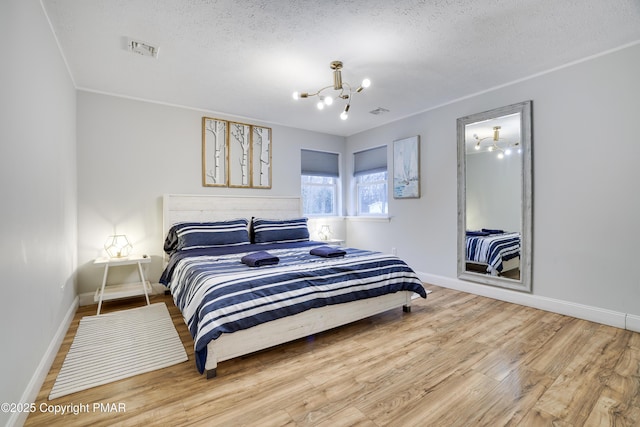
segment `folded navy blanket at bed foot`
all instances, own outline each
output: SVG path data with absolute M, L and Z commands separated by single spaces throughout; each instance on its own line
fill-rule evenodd
M 313 255 L 330 258 L 337 257 L 345 256 L 347 252 L 342 249 L 336 247 L 326 246 L 315 247 L 315 248 L 311 249 L 310 254 Z
M 504 230 L 500 229 L 489 229 L 483 228 L 482 231 L 491 234 L 504 234 L 505 232 Z
M 246 255 L 241 258 L 241 262 L 251 267 L 256 267 L 268 265 L 273 265 L 278 264 L 279 258 L 273 255 L 266 251 L 260 251 L 252 253 Z
M 489 232 L 485 231 L 475 231 L 470 230 L 466 231 L 466 236 L 489 236 L 490 234 Z

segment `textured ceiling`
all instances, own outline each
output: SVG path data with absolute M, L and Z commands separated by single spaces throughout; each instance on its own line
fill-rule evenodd
M 568 63 L 640 40 L 640 0 L 594 1 L 575 0 L 258 0 L 42 0 L 77 88 L 142 99 L 234 115 L 261 121 L 346 136 L 387 123 L 480 91 L 521 79 Z M 340 120 L 341 102 L 318 112 L 312 99 L 293 101 L 292 91 L 313 91 L 333 83 L 329 63 L 334 60 L 344 61 L 343 80 L 357 86 L 364 77 L 370 78 L 373 86 L 353 98 L 348 121 Z M 137 55 L 126 50 L 129 37 L 159 47 L 158 59 Z M 368 112 L 381 106 L 390 112 L 376 116 Z

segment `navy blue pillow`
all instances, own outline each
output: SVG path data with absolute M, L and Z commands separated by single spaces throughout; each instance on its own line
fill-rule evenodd
M 245 245 L 250 243 L 248 231 L 248 222 L 245 218 L 227 221 L 196 223 L 182 223 L 174 225 L 170 230 L 165 241 L 164 250 L 168 253 L 179 250 L 199 248 L 230 246 Z
M 253 241 L 257 244 L 261 244 L 279 242 L 294 242 L 309 241 L 309 233 L 307 225 L 307 218 L 299 218 L 283 220 L 264 219 L 258 218 L 253 218 L 252 222 L 253 234 Z

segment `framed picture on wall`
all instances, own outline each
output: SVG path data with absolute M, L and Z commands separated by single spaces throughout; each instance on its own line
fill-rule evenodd
M 251 171 L 251 126 L 247 124 L 235 122 L 228 122 L 229 130 L 229 154 L 228 159 L 229 181 L 229 187 L 251 187 L 250 177 Z
M 268 127 L 259 126 L 207 117 L 202 117 L 202 186 L 270 189 L 272 185 L 272 130 Z
M 393 142 L 393 195 L 395 199 L 412 198 L 420 198 L 420 163 L 419 136 L 414 136 L 398 140 Z
M 227 121 L 206 117 L 202 117 L 202 185 L 215 187 L 220 186 L 228 187 L 228 171 L 227 167 L 228 145 L 228 123 Z
M 271 128 L 258 126 L 252 126 L 251 139 L 251 157 L 252 161 L 251 166 L 251 186 L 254 188 L 271 188 Z

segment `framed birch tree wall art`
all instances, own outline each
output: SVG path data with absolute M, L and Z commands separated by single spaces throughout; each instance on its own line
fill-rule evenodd
M 250 177 L 251 169 L 251 125 L 234 122 L 229 122 L 229 157 L 228 161 L 229 177 L 229 187 L 251 187 Z
M 203 186 L 218 187 L 257 188 L 271 189 L 272 171 L 271 167 L 272 157 L 272 132 L 271 128 L 207 117 L 202 117 L 202 180 Z
M 215 187 L 222 186 L 228 186 L 227 154 L 228 142 L 228 122 L 214 118 L 202 117 L 202 180 L 203 186 L 211 186 Z
M 271 188 L 271 129 L 266 127 L 252 126 L 252 138 L 251 143 L 252 153 L 251 157 L 252 161 L 251 174 L 252 181 L 251 186 L 255 188 Z

